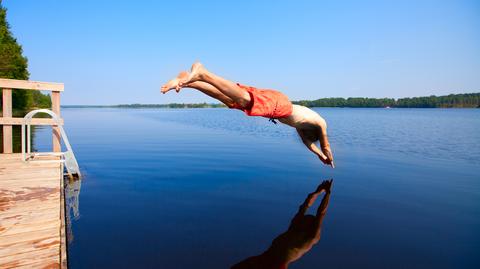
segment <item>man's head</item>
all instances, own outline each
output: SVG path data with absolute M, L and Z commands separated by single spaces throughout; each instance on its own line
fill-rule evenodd
M 310 141 L 315 142 L 319 141 L 320 137 L 319 135 L 319 131 L 315 129 L 311 128 L 313 129 L 303 129 L 302 131 L 305 137 L 306 138 Z

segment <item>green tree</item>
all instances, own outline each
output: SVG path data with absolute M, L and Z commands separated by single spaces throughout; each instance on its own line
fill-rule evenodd
M 433 108 L 437 107 L 446 108 L 450 108 L 454 107 L 459 108 L 480 108 L 480 93 L 470 93 L 466 94 L 452 94 L 445 96 L 436 96 L 405 98 L 401 98 L 397 100 L 390 98 L 373 98 L 351 97 L 346 99 L 342 98 L 325 98 L 314 100 L 307 100 L 295 101 L 292 103 L 310 107 L 389 107 L 412 108 Z
M 6 19 L 6 14 L 7 10 L 2 5 L 2 1 L 0 0 L 0 78 L 27 80 L 29 77 L 27 58 L 23 56 L 23 51 L 21 45 L 19 45 L 11 33 L 9 25 Z M 49 96 L 44 95 L 39 92 L 34 93 L 34 91 L 22 90 L 14 90 L 12 93 L 12 99 L 14 108 L 19 109 L 23 109 L 33 107 L 49 107 L 51 103 Z

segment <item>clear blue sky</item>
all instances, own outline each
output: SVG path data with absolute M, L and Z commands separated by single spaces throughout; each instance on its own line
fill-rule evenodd
M 22 45 L 27 56 L 32 80 L 65 82 L 66 88 L 61 104 L 169 103 L 174 102 L 214 102 L 197 92 L 186 90 L 181 94 L 159 95 L 159 86 L 181 70 L 188 69 L 193 61 L 200 60 L 211 70 L 232 80 L 255 86 L 281 90 L 295 100 L 338 96 L 395 97 L 416 96 L 480 91 L 480 1 L 445 0 L 419 1 L 159 1 L 69 1 L 3 0 L 12 31 Z

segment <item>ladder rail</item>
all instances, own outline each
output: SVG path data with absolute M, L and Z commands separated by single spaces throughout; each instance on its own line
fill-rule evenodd
M 74 154 L 71 146 L 65 131 L 57 114 L 50 110 L 46 109 L 38 109 L 30 112 L 25 116 L 23 120 L 21 129 L 22 133 L 22 159 L 24 162 L 28 162 L 36 156 L 59 156 L 62 158 L 58 161 L 52 161 L 55 162 L 59 162 L 64 163 L 68 173 L 72 176 L 76 174 L 80 177 L 81 175 L 77 160 Z M 35 153 L 32 154 L 31 149 L 31 122 L 33 118 L 37 113 L 45 113 L 51 116 L 54 121 L 59 128 L 61 137 L 66 147 L 67 151 L 65 152 L 57 152 Z M 34 160 L 40 162 L 46 162 L 48 161 L 42 160 Z M 25 140 L 25 138 L 25 130 L 27 136 Z

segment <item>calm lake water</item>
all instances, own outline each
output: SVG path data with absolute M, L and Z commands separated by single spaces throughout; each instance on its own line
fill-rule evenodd
M 263 118 L 246 117 L 239 111 L 224 109 L 68 109 L 61 110 L 66 122 L 65 128 L 84 174 L 78 199 L 79 216 L 72 220 L 69 250 L 69 268 L 228 268 L 250 257 L 262 254 L 271 246 L 273 240 L 286 231 L 309 193 L 313 192 L 322 181 L 330 178 L 334 180 L 328 207 L 321 229 L 321 239 L 299 259 L 291 263 L 290 268 L 480 268 L 480 109 L 316 109 L 328 122 L 336 169 L 322 165 L 318 159 L 305 149 L 293 130 L 280 124 L 274 125 Z M 36 149 L 49 149 L 51 142 L 50 129 L 38 128 L 36 135 Z M 310 234 L 297 230 L 301 235 L 285 249 L 311 241 Z M 320 203 L 321 195 L 307 213 L 315 215 Z

